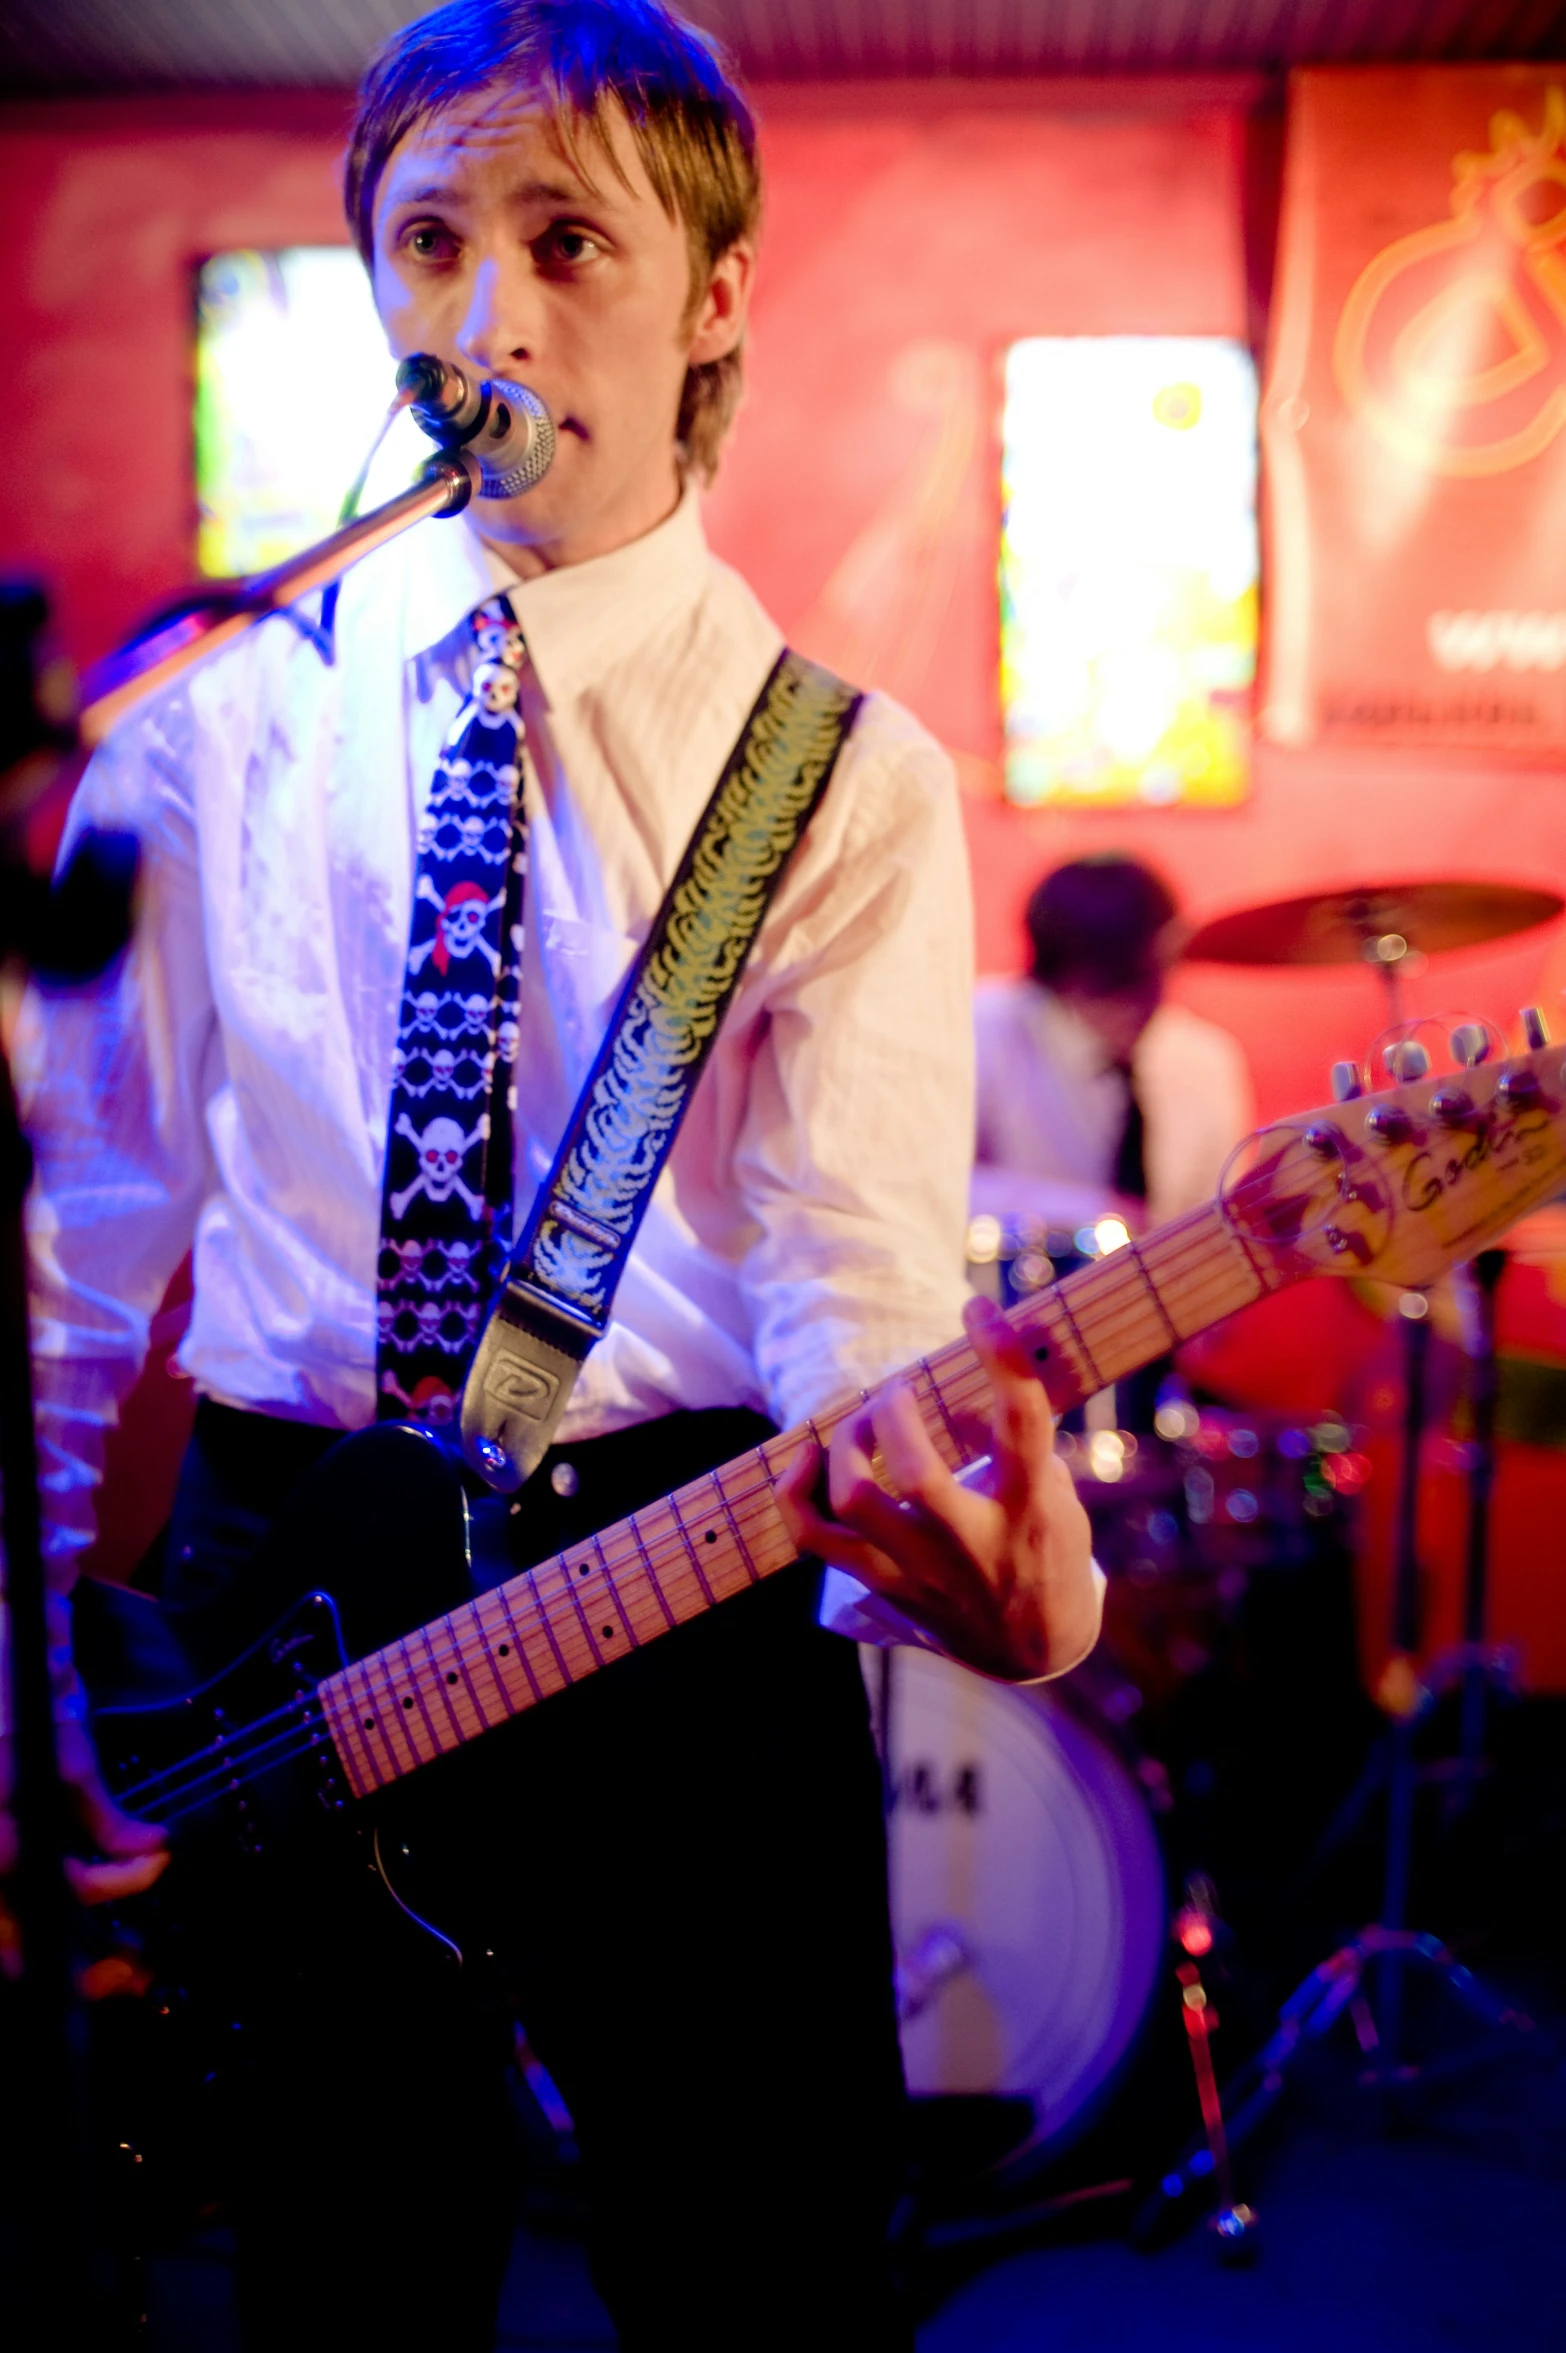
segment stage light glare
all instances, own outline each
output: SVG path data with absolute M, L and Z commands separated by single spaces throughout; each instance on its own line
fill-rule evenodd
M 1125 1441 L 1119 1432 L 1114 1430 L 1099 1430 L 1092 1433 L 1089 1442 L 1089 1466 L 1093 1476 L 1103 1483 L 1118 1483 L 1124 1474 L 1126 1455 Z
M 1193 1908 L 1184 1910 L 1178 1915 L 1175 1925 L 1177 1938 L 1183 1950 L 1193 1959 L 1201 1959 L 1212 1950 L 1214 1940 L 1212 1925 L 1206 1914 Z

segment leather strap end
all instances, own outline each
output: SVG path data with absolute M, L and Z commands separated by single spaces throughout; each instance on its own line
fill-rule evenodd
M 546 1303 L 533 1303 L 514 1283 L 508 1286 L 498 1311 L 489 1320 L 462 1394 L 461 1447 L 467 1464 L 496 1492 L 513 1493 L 530 1477 L 549 1448 L 573 1390 L 580 1366 L 598 1334 L 585 1323 L 579 1328 Z

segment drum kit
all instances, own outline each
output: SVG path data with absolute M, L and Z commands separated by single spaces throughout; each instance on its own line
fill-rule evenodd
M 1258 1592 L 1285 1570 L 1314 1610 L 1328 1581 L 1347 1582 L 1354 1499 L 1370 1468 L 1337 1412 L 1297 1421 L 1195 1402 L 1172 1374 L 1158 1390 L 1150 1429 L 1123 1429 L 1109 1391 L 1058 1438 L 1093 1520 L 1096 1556 L 1108 1579 L 1103 1639 L 1087 1665 L 1050 1686 L 1019 1690 L 983 1682 L 930 1653 L 902 1651 L 866 1659 L 886 1775 L 892 1903 L 906 2073 L 916 2101 L 1006 2101 L 1015 2120 L 1000 2158 L 959 2194 L 1003 2230 L 1060 2171 L 1057 2161 L 1134 2077 L 1159 2001 L 1183 2003 L 1205 2130 L 1162 2176 L 1162 2192 L 1183 2217 L 1227 2181 L 1227 2151 L 1206 2045 L 1199 1957 L 1211 1945 L 1212 1898 L 1190 1813 L 1189 1703 L 1233 1671 L 1237 1634 Z M 1546 923 L 1566 904 L 1555 892 L 1496 884 L 1427 882 L 1346 890 L 1249 909 L 1206 925 L 1185 942 L 1186 959 L 1291 966 L 1366 963 L 1382 983 L 1391 1025 L 1380 1049 L 1394 1077 L 1418 1077 L 1430 1064 L 1403 999 L 1420 959 Z M 1392 1648 L 1405 1676 L 1378 1694 L 1392 1727 L 1365 1780 L 1388 1792 L 1387 1873 L 1381 1920 L 1305 1982 L 1270 2041 L 1266 2099 L 1250 2098 L 1243 2123 L 1257 2122 L 1295 2049 L 1325 2028 L 1378 1965 L 1380 2003 L 1395 2012 L 1401 1964 L 1446 1968 L 1441 1947 L 1405 1932 L 1415 1724 L 1439 1676 L 1416 1677 L 1419 1577 L 1411 1503 L 1423 1424 L 1423 1356 L 1430 1319 L 1404 1306 L 1408 1411 Z M 970 1229 L 970 1282 L 1007 1303 L 1125 1237 L 1090 1228 L 1056 1233 L 1025 1217 L 984 1216 Z M 1496 1657 L 1485 1645 L 1485 1510 L 1494 1454 L 1476 1446 L 1464 1643 L 1458 1666 L 1466 1770 L 1473 1771 Z M 1220 2194 L 1220 2251 L 1248 2254 L 1254 2215 Z M 1487 2027 L 1500 2012 L 1465 1973 L 1448 1971 L 1448 1986 Z M 1472 1360 L 1481 1440 L 1494 1394 L 1493 1350 Z M 1477 1283 L 1492 1343 L 1500 1253 L 1490 1253 Z M 1381 2077 L 1405 2076 L 1396 2017 L 1385 2017 Z

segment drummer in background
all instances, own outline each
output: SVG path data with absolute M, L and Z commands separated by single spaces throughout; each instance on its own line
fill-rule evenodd
M 1162 879 L 1131 856 L 1108 852 L 1073 860 L 1049 873 L 1035 888 L 1025 909 L 1032 967 L 1027 977 L 981 983 L 975 1002 L 978 1104 L 972 1211 L 1071 1229 L 1119 1214 L 1133 1231 L 1164 1222 L 1212 1197 L 1228 1154 L 1254 1124 L 1252 1090 L 1242 1050 L 1231 1034 L 1164 998 L 1165 974 L 1180 948 L 1176 903 Z

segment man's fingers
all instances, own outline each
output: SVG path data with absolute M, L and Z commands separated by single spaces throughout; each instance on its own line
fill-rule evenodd
M 876 1392 L 870 1402 L 871 1425 L 891 1487 L 900 1498 L 918 1502 L 942 1514 L 950 1513 L 961 1501 L 961 1489 L 934 1447 L 909 1387 L 899 1379 Z
M 804 1447 L 792 1458 L 777 1481 L 775 1492 L 783 1520 L 800 1551 L 823 1559 L 857 1577 L 860 1582 L 892 1599 L 905 1598 L 913 1581 L 876 1543 L 876 1533 L 907 1533 L 898 1523 L 897 1506 L 879 1489 L 870 1474 L 868 1455 L 840 1430 L 833 1439 L 833 1460 L 829 1475 L 833 1518 L 826 1517 L 815 1500 L 824 1456 L 817 1446 Z M 854 1466 L 845 1479 L 841 1466 L 845 1455 L 851 1455 Z
M 816 1503 L 816 1490 L 823 1461 L 820 1448 L 809 1444 L 792 1457 L 777 1480 L 774 1491 L 784 1523 L 800 1553 L 827 1559 L 863 1578 L 865 1546 L 839 1524 L 826 1518 Z
M 90 1741 L 83 1726 L 69 1721 L 58 1726 L 61 1775 L 74 1793 L 82 1822 L 107 1856 L 144 1856 L 164 1849 L 165 1835 L 156 1825 L 138 1820 L 125 1812 L 113 1801 L 104 1785 Z
M 87 1905 L 114 1902 L 145 1891 L 158 1879 L 170 1859 L 168 1849 L 109 1860 L 84 1861 L 67 1856 L 65 1867 L 68 1880 L 77 1897 Z
M 983 1295 L 975 1295 L 964 1305 L 963 1318 L 965 1333 L 993 1381 L 1000 1375 L 1026 1382 L 1034 1388 L 1042 1390 L 1037 1369 L 1022 1338 L 1003 1311 Z
M 978 1296 L 969 1302 L 964 1314 L 965 1330 L 991 1383 L 994 1401 L 995 1489 L 998 1500 L 1012 1510 L 1023 1502 L 1053 1455 L 1054 1419 L 1048 1397 L 1020 1338 L 1003 1314 L 990 1302 Z

